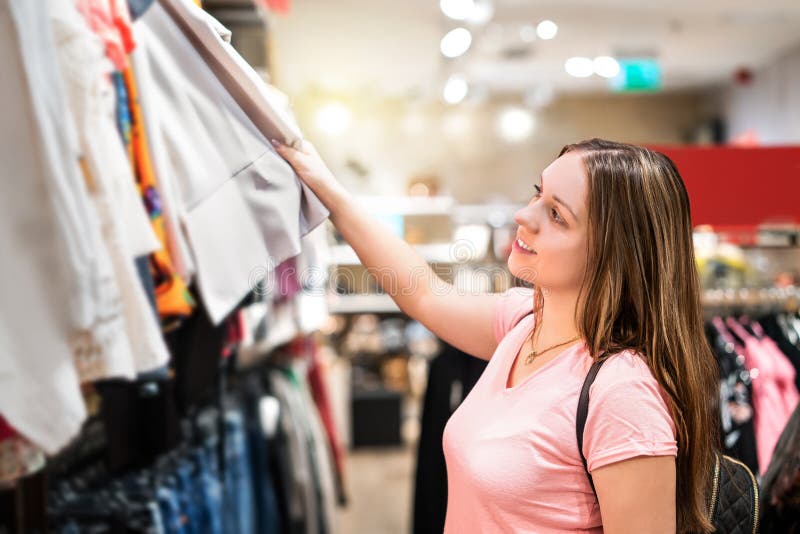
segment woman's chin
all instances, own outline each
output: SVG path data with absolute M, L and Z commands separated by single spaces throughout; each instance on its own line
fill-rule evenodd
M 519 258 L 515 258 L 513 252 L 509 257 L 507 264 L 510 272 L 513 276 L 528 283 L 532 284 L 536 283 L 538 272 L 536 268 L 528 263 L 519 261 Z

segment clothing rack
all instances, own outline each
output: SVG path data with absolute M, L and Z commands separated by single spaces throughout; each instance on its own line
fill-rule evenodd
M 732 310 L 741 309 L 765 311 L 781 311 L 792 312 L 797 311 L 800 300 L 800 286 L 788 286 L 787 287 L 722 289 L 704 289 L 701 300 L 704 310 L 713 313 L 731 312 Z

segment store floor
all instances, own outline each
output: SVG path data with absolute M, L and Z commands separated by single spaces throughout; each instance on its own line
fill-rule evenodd
M 415 460 L 415 447 L 407 447 L 387 449 L 360 449 L 349 452 L 347 459 L 347 469 L 349 497 L 349 503 L 346 508 L 340 509 L 337 519 L 337 533 L 342 534 L 408 534 L 411 530 Z

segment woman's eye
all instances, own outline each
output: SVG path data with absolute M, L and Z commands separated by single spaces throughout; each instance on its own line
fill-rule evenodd
M 552 217 L 555 221 L 563 224 L 564 222 L 557 210 L 555 208 L 551 208 L 550 213 Z M 536 193 L 534 196 L 537 199 L 541 197 L 543 193 L 540 185 L 534 185 Z

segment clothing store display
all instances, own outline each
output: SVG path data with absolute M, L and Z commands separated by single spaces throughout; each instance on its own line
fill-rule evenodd
M 602 527 L 599 510 L 575 444 L 575 414 L 580 388 L 592 361 L 583 343 L 568 348 L 516 386 L 507 388 L 508 375 L 518 351 L 533 328 L 533 292 L 528 289 L 511 289 L 500 297 L 495 313 L 494 331 L 499 344 L 484 373 L 448 422 L 442 437 L 448 476 L 448 508 L 444 532 L 507 530 L 555 532 L 569 528 L 600 532 Z M 637 456 L 676 456 L 675 429 L 660 387 L 642 357 L 628 350 L 611 357 L 592 388 L 593 409 L 587 420 L 584 451 L 590 470 Z
M 0 132 L 0 153 L 10 177 L 1 187 L 3 276 L 0 286 L 0 531 L 195 533 L 279 533 L 285 524 L 318 533 L 334 533 L 339 473 L 334 467 L 335 434 L 323 385 L 324 370 L 314 358 L 314 343 L 298 342 L 293 360 L 272 362 L 275 345 L 253 362 L 254 389 L 240 376 L 236 361 L 243 343 L 260 344 L 268 333 L 279 331 L 286 341 L 311 334 L 327 316 L 324 306 L 301 324 L 297 316 L 304 288 L 296 265 L 315 265 L 320 240 L 304 243 L 301 238 L 325 219 L 327 212 L 255 125 L 270 108 L 286 103 L 250 69 L 248 110 L 231 95 L 231 73 L 224 85 L 204 59 L 209 43 L 230 57 L 238 73 L 249 69 L 216 29 L 200 51 L 174 19 L 195 3 L 165 12 L 167 2 L 111 0 L 46 1 L 11 0 L 0 4 L 0 58 L 7 70 L 0 92 L 8 107 Z M 242 310 L 262 276 L 280 263 L 288 276 L 277 294 L 282 313 L 266 306 L 259 329 L 248 335 Z M 281 409 L 280 424 L 270 424 L 262 411 L 268 400 Z

